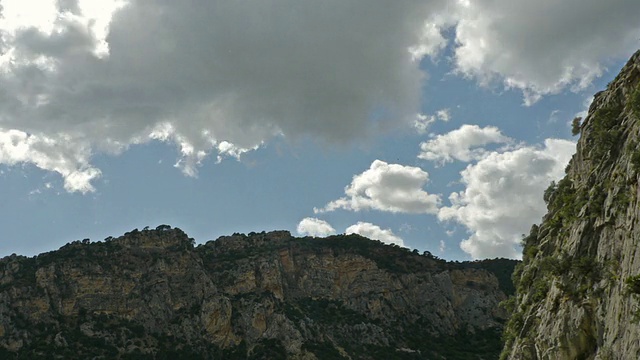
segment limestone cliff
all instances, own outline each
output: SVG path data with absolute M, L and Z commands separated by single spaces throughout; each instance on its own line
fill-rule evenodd
M 500 333 L 507 314 L 498 305 L 510 291 L 509 276 L 516 262 L 505 259 L 470 263 L 449 263 L 434 257 L 352 235 L 326 238 L 294 238 L 287 232 L 237 234 L 196 246 L 181 230 L 162 225 L 154 230 L 132 231 L 119 238 L 109 238 L 102 242 L 76 241 L 56 251 L 29 258 L 13 255 L 0 260 L 0 358 L 107 358 L 290 359 L 472 358 L 494 359 L 500 351 Z
M 605 90 L 596 94 L 587 117 L 580 127 L 581 135 L 577 145 L 577 151 L 567 168 L 567 176 L 557 184 L 552 184 L 544 195 L 548 205 L 548 212 L 540 226 L 534 226 L 529 236 L 525 238 L 523 264 L 517 268 L 514 278 L 517 288 L 517 297 L 513 303 L 515 311 L 505 332 L 506 345 L 501 358 L 512 359 L 640 359 L 639 297 L 640 289 L 640 209 L 639 196 L 640 152 L 640 52 L 637 52 Z

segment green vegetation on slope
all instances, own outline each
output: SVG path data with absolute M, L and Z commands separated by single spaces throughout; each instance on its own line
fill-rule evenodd
M 484 270 L 494 273 L 505 294 L 514 291 L 509 276 L 517 261 L 500 259 L 471 262 L 447 262 L 432 255 L 370 240 L 357 235 L 343 235 L 326 238 L 294 238 L 285 232 L 241 234 L 195 247 L 191 239 L 180 230 L 165 226 L 154 230 L 131 231 L 119 238 L 107 238 L 104 242 L 74 241 L 55 251 L 31 258 L 12 256 L 0 260 L 0 295 L 10 293 L 27 307 L 5 307 L 0 317 L 4 338 L 19 336 L 23 341 L 18 352 L 12 352 L 0 346 L 0 358 L 13 359 L 36 358 L 106 358 L 139 359 L 188 358 L 257 359 L 285 358 L 290 345 L 281 333 L 248 341 L 247 326 L 253 330 L 254 311 L 265 312 L 265 323 L 280 321 L 304 336 L 301 350 L 314 353 L 319 358 L 339 358 L 347 355 L 354 359 L 386 358 L 409 359 L 444 359 L 495 358 L 500 350 L 500 321 L 485 329 L 463 325 L 453 333 L 443 332 L 433 325 L 434 314 L 424 313 L 406 307 L 408 303 L 421 300 L 393 294 L 402 286 L 419 287 L 434 276 L 456 271 L 458 278 L 468 273 L 486 280 L 467 280 L 468 291 L 485 296 L 490 292 L 497 293 L 494 281 Z M 335 266 L 345 260 L 374 275 L 365 275 L 365 280 L 377 285 L 382 281 L 394 285 L 369 293 L 365 286 L 361 295 L 344 299 L 289 289 L 298 280 L 286 278 L 316 273 L 311 269 L 300 269 L 270 280 L 286 281 L 284 298 L 267 289 L 242 290 L 241 276 L 246 268 L 258 283 L 267 273 L 259 267 L 273 260 L 282 267 L 281 256 L 289 256 L 291 261 L 308 261 L 302 259 L 327 259 Z M 194 295 L 211 286 L 200 280 L 203 276 L 211 280 L 216 288 L 212 294 L 222 295 L 230 306 L 229 329 L 242 338 L 221 348 L 209 340 L 202 316 L 210 316 L 211 305 Z M 310 287 L 326 286 L 331 290 L 333 277 L 313 279 Z M 95 288 L 87 289 L 85 281 L 96 284 Z M 486 309 L 483 315 L 491 317 L 493 309 Z M 369 306 L 377 306 L 379 312 L 371 313 Z M 163 296 L 169 296 L 173 303 L 164 303 Z M 443 291 L 438 288 L 424 288 L 428 291 Z M 466 286 L 463 279 L 456 286 Z M 41 297 L 48 305 L 38 302 Z

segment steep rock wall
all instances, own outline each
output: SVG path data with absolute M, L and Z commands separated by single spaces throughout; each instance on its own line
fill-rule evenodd
M 596 94 L 582 127 L 576 153 L 568 166 L 566 177 L 557 184 L 552 184 L 544 195 L 548 205 L 548 212 L 540 226 L 534 226 L 529 236 L 524 239 L 523 264 L 516 269 L 514 280 L 517 286 L 517 297 L 513 303 L 514 312 L 505 332 L 506 344 L 502 354 L 502 359 L 603 359 L 640 359 L 640 326 L 638 322 L 640 282 L 635 276 L 640 275 L 640 198 L 639 178 L 640 172 L 640 51 L 633 56 L 606 90 Z

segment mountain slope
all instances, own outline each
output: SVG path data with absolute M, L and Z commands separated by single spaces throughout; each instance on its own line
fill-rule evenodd
M 640 166 L 640 52 L 636 52 L 605 91 L 597 93 L 582 126 L 576 153 L 568 166 L 566 177 L 545 192 L 548 212 L 540 226 L 535 226 L 525 240 L 523 262 L 514 275 L 518 295 L 513 306 L 515 310 L 505 332 L 506 345 L 501 358 L 519 359 L 640 359 L 640 327 L 638 323 L 640 284 L 640 225 L 639 182 Z
M 516 262 L 503 259 L 469 263 L 448 263 L 432 256 L 351 235 L 326 238 L 294 238 L 287 232 L 236 234 L 196 247 L 182 230 L 161 226 L 154 230 L 132 231 L 119 238 L 109 238 L 102 242 L 73 242 L 56 251 L 29 258 L 12 255 L 0 260 L 0 358 L 29 358 L 49 356 L 55 358 L 148 358 L 269 359 L 273 358 L 316 359 L 348 358 L 355 359 L 401 358 L 492 359 L 500 352 L 500 333 L 507 314 L 497 306 L 513 288 L 507 279 Z

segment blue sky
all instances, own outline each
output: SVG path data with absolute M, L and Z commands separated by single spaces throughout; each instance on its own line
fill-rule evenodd
M 554 1 L 538 4 L 522 1 L 410 1 L 330 1 L 323 4 L 284 0 L 229 2 L 112 1 L 67 0 L 36 7 L 27 0 L 0 0 L 3 17 L 0 21 L 0 243 L 0 256 L 16 253 L 30 255 L 53 250 L 70 241 L 87 238 L 98 240 L 137 228 L 167 224 L 181 228 L 201 243 L 230 233 L 285 229 L 298 236 L 352 232 L 457 260 L 502 256 L 519 257 L 519 237 L 543 216 L 542 190 L 561 175 L 575 148 L 568 123 L 586 110 L 593 94 L 605 87 L 640 44 L 640 4 L 630 1 Z

